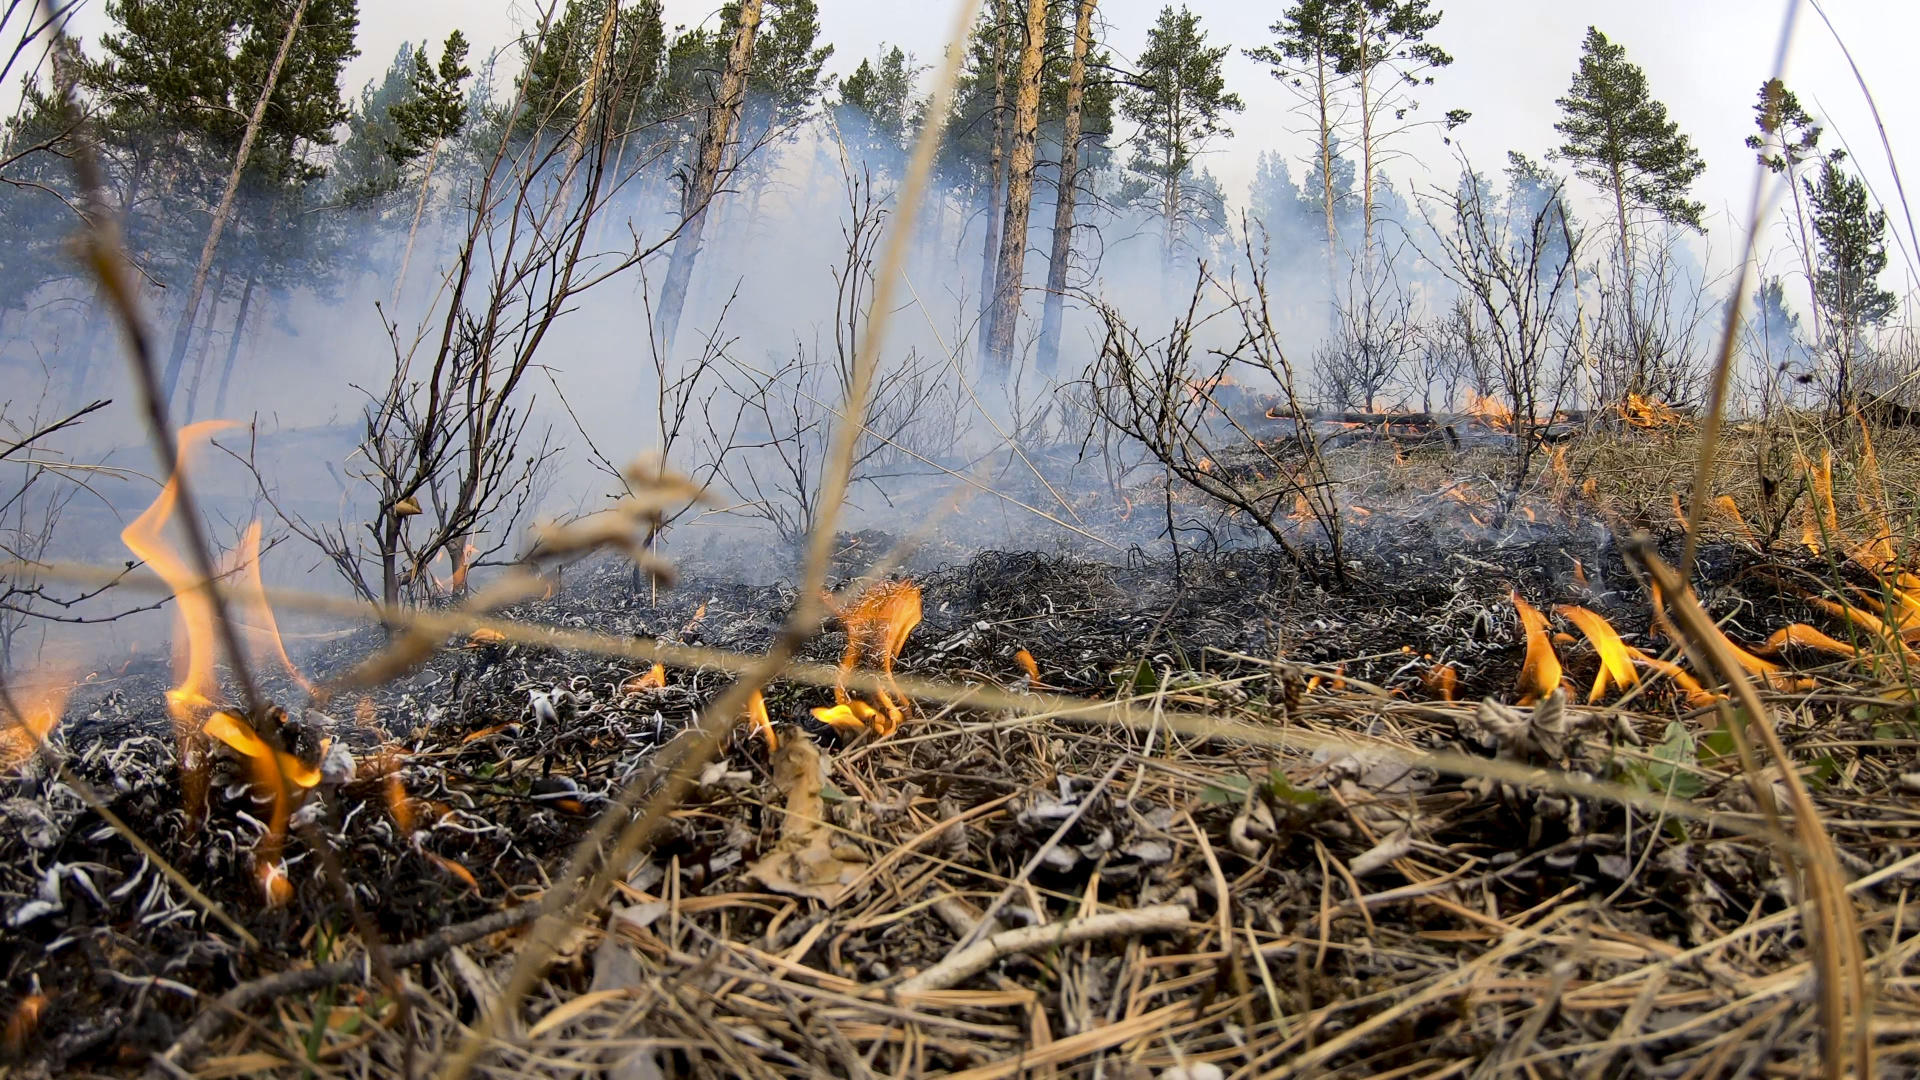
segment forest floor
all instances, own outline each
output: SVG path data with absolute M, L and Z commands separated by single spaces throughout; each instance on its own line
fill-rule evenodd
M 1668 496 L 1689 448 L 1641 441 L 1581 444 L 1521 514 L 1494 528 L 1476 501 L 1434 495 L 1474 470 L 1370 448 L 1343 460 L 1358 513 L 1342 565 L 1301 569 L 1265 547 L 1113 558 L 932 549 L 901 562 L 921 606 L 894 667 L 905 719 L 885 738 L 822 722 L 838 700 L 830 679 L 777 678 L 763 697 L 773 736 L 741 724 L 636 859 L 618 864 L 606 903 L 536 927 L 532 919 L 623 792 L 657 793 L 731 672 L 719 666 L 647 664 L 648 646 L 764 654 L 796 601 L 791 586 L 737 584 L 710 568 L 657 595 L 616 565 L 571 570 L 562 589 L 496 613 L 524 632 L 466 632 L 396 679 L 314 705 L 291 679 L 268 680 L 283 742 L 319 778 L 293 812 L 280 883 L 261 879 L 259 845 L 287 806 L 225 749 L 185 784 L 156 657 L 97 672 L 73 694 L 55 740 L 69 777 L 17 759 L 0 806 L 8 1062 L 0 1074 L 440 1076 L 469 1048 L 485 1076 L 1015 1076 L 1686 1077 L 1815 1075 L 1829 1051 L 1823 993 L 1840 913 L 1810 885 L 1816 856 L 1790 788 L 1804 789 L 1841 872 L 1854 955 L 1837 969 L 1868 987 L 1848 1008 L 1889 1076 L 1920 1069 L 1920 1002 L 1904 969 L 1916 946 L 1907 892 L 1920 876 L 1920 718 L 1906 676 L 1907 576 L 1835 541 L 1809 551 L 1795 502 L 1762 494 L 1772 447 L 1738 444 L 1719 484 L 1747 513 L 1703 538 L 1694 585 L 1726 640 L 1767 656 L 1749 674 L 1794 768 L 1743 769 L 1740 721 L 1655 604 L 1627 535 L 1651 527 L 1659 559 L 1681 558 Z M 322 685 L 391 648 L 383 630 L 342 635 L 299 664 Z M 1840 501 L 1878 493 L 1868 518 L 1914 504 L 1896 468 L 1842 471 Z M 1644 657 L 1595 696 L 1606 640 L 1575 611 L 1595 615 Z M 796 664 L 831 673 L 849 645 L 845 618 L 804 645 Z M 842 570 L 870 565 L 895 539 L 874 531 L 843 538 Z M 518 964 L 551 949 L 523 1001 L 499 1013 Z M 608 645 L 589 651 L 543 644 L 544 628 L 590 632 Z M 81 798 L 75 778 L 111 807 L 117 827 Z

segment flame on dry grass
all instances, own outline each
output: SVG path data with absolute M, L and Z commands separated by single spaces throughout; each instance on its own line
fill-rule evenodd
M 1656 399 L 1635 393 L 1628 393 L 1618 407 L 1622 421 L 1629 427 L 1641 430 L 1652 430 L 1674 428 L 1686 422 L 1680 413 L 1671 406 Z
M 1040 674 L 1037 663 L 1034 658 L 1028 650 L 1021 648 L 1016 653 L 1014 659 L 1025 673 L 1030 685 L 1037 686 L 1041 684 Z
M 66 701 L 73 687 L 73 680 L 67 672 L 44 672 L 10 688 L 10 701 L 20 716 L 0 712 L 0 776 L 9 775 L 32 759 L 40 746 L 51 736 L 63 714 Z
M 261 524 L 255 520 L 243 533 L 238 545 L 225 561 L 222 569 L 234 579 L 228 610 L 250 651 L 274 662 L 304 691 L 311 695 L 313 689 L 289 658 L 274 615 L 267 601 L 261 573 Z
M 179 476 L 170 477 L 152 504 L 121 532 L 122 542 L 174 591 L 176 609 L 174 644 L 175 685 L 166 696 L 182 751 L 183 768 L 203 756 L 186 752 L 199 737 L 199 728 L 213 712 L 217 690 L 215 663 L 217 649 L 212 604 L 199 586 L 199 576 L 165 535 L 178 507 Z M 213 435 L 238 425 L 228 421 L 207 421 L 183 427 L 178 436 L 179 467 L 184 470 Z
M 1713 633 L 1747 674 L 1758 679 L 1769 688 L 1782 691 L 1797 692 L 1813 689 L 1812 680 L 1793 675 L 1777 664 L 1757 656 L 1734 643 L 1717 627 L 1713 627 Z M 1677 642 L 1681 640 L 1665 613 L 1667 607 L 1658 585 L 1650 584 L 1655 622 L 1670 639 Z
M 893 682 L 893 665 L 907 639 L 922 619 L 922 600 L 920 588 L 910 581 L 889 581 L 873 586 L 838 613 L 849 640 L 840 666 L 841 678 L 835 685 L 836 705 L 812 711 L 817 719 L 843 729 L 864 728 L 881 738 L 893 733 L 908 715 L 911 703 Z M 885 687 L 874 692 L 874 703 L 858 701 L 847 692 L 844 678 L 863 662 L 880 670 Z
M 621 687 L 622 694 L 632 694 L 651 689 L 658 689 L 666 687 L 666 672 L 663 664 L 655 663 L 648 671 L 627 680 Z
M 255 848 L 256 873 L 267 905 L 276 907 L 291 898 L 292 891 L 281 858 L 296 793 L 318 785 L 320 772 L 296 756 L 273 749 L 248 720 L 221 708 L 216 665 L 219 648 L 214 606 L 189 558 L 167 536 L 179 509 L 180 474 L 169 477 L 153 503 L 121 533 L 122 542 L 173 590 L 175 601 L 174 665 L 176 680 L 166 697 L 179 744 L 184 803 L 195 820 L 204 813 L 211 744 L 217 739 L 244 759 L 253 785 L 267 793 L 271 806 L 267 829 Z M 239 544 L 219 569 L 234 580 L 230 612 L 238 635 L 248 650 L 267 654 L 304 687 L 309 688 L 287 656 L 261 580 L 259 565 L 261 531 L 257 521 L 244 531 Z M 239 425 L 229 421 L 206 421 L 183 428 L 178 437 L 179 470 L 185 471 L 216 434 Z M 263 716 L 254 722 L 275 722 Z
M 1565 605 L 1555 610 L 1576 625 L 1594 648 L 1602 663 L 1587 699 L 1590 704 L 1600 701 L 1609 685 L 1625 690 L 1638 682 L 1638 676 L 1633 666 L 1631 652 L 1608 621 L 1597 613 L 1581 606 Z
M 778 750 L 778 739 L 771 722 L 761 691 L 755 689 L 749 697 L 746 706 L 746 715 L 754 731 L 765 738 L 769 751 Z
M 1526 638 L 1526 652 L 1522 668 L 1516 680 L 1516 689 L 1521 704 L 1531 704 L 1548 696 L 1560 685 L 1563 668 L 1553 649 L 1546 617 L 1515 591 L 1509 595 Z
M 1458 671 L 1451 664 L 1440 664 L 1426 668 L 1421 674 L 1421 681 L 1424 689 L 1432 696 L 1442 701 L 1452 702 L 1456 700 L 1458 680 Z
M 1482 424 L 1490 429 L 1502 431 L 1511 429 L 1514 417 L 1513 411 L 1505 404 L 1489 396 L 1483 396 L 1473 391 L 1469 391 L 1466 412 L 1479 420 Z

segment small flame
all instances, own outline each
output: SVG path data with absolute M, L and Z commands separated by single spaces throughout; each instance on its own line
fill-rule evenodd
M 1548 696 L 1560 685 L 1563 669 L 1553 649 L 1545 617 L 1515 591 L 1509 595 L 1527 639 L 1526 653 L 1522 668 L 1516 681 L 1520 704 L 1531 704 Z
M 433 862 L 443 870 L 460 881 L 478 896 L 479 890 L 477 879 L 464 865 L 457 861 L 431 852 L 422 852 Z
M 1484 396 L 1474 391 L 1469 391 L 1466 412 L 1472 415 L 1488 428 L 1501 431 L 1510 430 L 1513 424 L 1514 413 L 1507 405 L 1489 396 Z
M 464 543 L 460 557 L 456 562 L 449 580 L 449 591 L 458 593 L 465 588 L 474 557 L 479 553 L 477 547 L 469 541 Z
M 1442 701 L 1451 702 L 1456 700 L 1458 677 L 1458 671 L 1450 664 L 1439 664 L 1428 668 L 1421 673 L 1421 681 L 1424 688 L 1428 693 Z
M 1605 618 L 1587 608 L 1564 604 L 1555 611 L 1574 623 L 1593 646 L 1601 661 L 1601 666 L 1587 700 L 1591 704 L 1599 701 L 1610 683 L 1623 690 L 1635 684 L 1638 678 L 1632 664 L 1631 652 Z
M 35 678 L 25 685 L 16 684 L 9 693 L 13 708 L 20 710 L 20 715 L 0 714 L 0 776 L 11 774 L 35 756 L 57 726 L 73 684 L 72 679 L 58 675 L 46 674 Z
M 1721 495 L 1715 501 L 1715 508 L 1717 515 L 1726 521 L 1748 544 L 1756 547 L 1760 546 L 1758 539 L 1744 518 L 1736 503 L 1730 495 Z
M 7 1019 L 4 1038 L 5 1048 L 9 1055 L 17 1057 L 24 1054 L 28 1042 L 39 1028 L 44 1014 L 50 1003 L 50 999 L 40 991 L 36 980 L 33 991 L 23 996 Z
M 283 864 L 277 860 L 260 862 L 256 872 L 262 891 L 264 902 L 268 908 L 281 908 L 293 898 L 293 887 Z
M 294 666 L 287 653 L 274 615 L 267 601 L 261 573 L 261 524 L 257 520 L 248 526 L 223 570 L 238 577 L 234 596 L 228 610 L 252 651 L 276 662 L 301 689 L 311 695 L 314 689 Z
M 1671 406 L 1656 399 L 1634 393 L 1628 393 L 1618 407 L 1623 422 L 1630 427 L 1643 430 L 1650 430 L 1680 426 L 1683 421 L 1680 413 Z
M 1844 657 L 1852 658 L 1860 655 L 1860 650 L 1853 646 L 1839 641 L 1806 624 L 1794 623 L 1776 632 L 1756 651 L 1770 655 L 1777 655 L 1789 646 L 1797 646 Z
M 1625 650 L 1633 660 L 1668 678 L 1682 690 L 1690 706 L 1698 708 L 1710 705 L 1719 699 L 1719 695 L 1706 691 L 1692 675 L 1676 664 L 1647 654 L 1628 645 Z
M 214 707 L 217 690 L 215 663 L 217 652 L 212 604 L 199 586 L 200 577 L 164 535 L 178 508 L 179 475 L 171 476 L 152 504 L 121 533 L 123 543 L 174 591 L 176 604 L 175 662 L 176 684 L 167 694 L 169 710 L 175 722 L 176 734 L 184 745 L 192 740 Z M 177 452 L 182 471 L 214 435 L 237 425 L 229 421 L 205 421 L 184 427 L 179 434 Z
M 1030 685 L 1039 685 L 1041 680 L 1037 663 L 1029 651 L 1023 648 L 1017 651 L 1014 658 L 1016 662 L 1026 674 Z
M 770 752 L 778 749 L 778 739 L 771 722 L 761 691 L 755 689 L 749 697 L 746 707 L 747 718 L 750 722 L 753 730 L 764 737 Z
M 838 727 L 851 727 L 850 719 L 858 718 L 880 738 L 893 733 L 904 719 L 911 705 L 893 682 L 893 666 L 911 631 L 918 626 L 922 618 L 922 600 L 920 588 L 910 581 L 890 581 L 875 585 L 838 613 L 849 637 L 835 688 L 836 704 L 830 711 L 832 718 L 815 709 L 815 716 Z M 880 668 L 885 687 L 876 691 L 874 705 L 863 705 L 849 696 L 844 682 L 862 661 Z
M 666 672 L 663 664 L 655 663 L 650 670 L 627 680 L 621 687 L 622 694 L 632 694 L 651 689 L 658 689 L 666 687 Z
M 1729 652 L 1748 675 L 1758 678 L 1766 685 L 1777 690 L 1793 692 L 1808 690 L 1814 686 L 1812 680 L 1794 677 L 1778 665 L 1754 655 L 1728 639 L 1723 632 L 1709 622 L 1710 632 Z M 1673 640 L 1680 640 L 1666 616 L 1661 592 L 1657 586 L 1650 586 L 1656 623 Z

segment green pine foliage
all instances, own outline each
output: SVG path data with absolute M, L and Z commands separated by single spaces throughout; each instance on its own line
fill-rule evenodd
M 1864 182 L 1843 168 L 1845 152 L 1836 150 L 1822 159 L 1819 177 L 1804 181 L 1811 208 L 1812 225 L 1818 244 L 1815 282 L 1818 299 L 1830 322 L 1828 331 L 1847 340 L 1869 327 L 1883 322 L 1893 314 L 1898 304 L 1893 293 L 1879 285 L 1879 278 L 1889 262 L 1884 242 L 1888 220 L 1884 211 L 1874 209 Z
M 1198 181 L 1196 162 L 1213 141 L 1233 135 L 1225 120 L 1229 114 L 1244 110 L 1243 100 L 1226 88 L 1222 65 L 1229 46 L 1209 46 L 1198 16 L 1189 9 L 1163 8 L 1137 61 L 1138 71 L 1120 102 L 1121 115 L 1137 127 L 1136 152 L 1127 165 L 1137 180 L 1137 200 L 1151 205 L 1162 218 L 1169 255 L 1187 223 L 1202 219 L 1215 202 L 1215 188 Z
M 1691 186 L 1705 169 L 1704 161 L 1662 103 L 1653 97 L 1644 71 L 1627 59 L 1624 47 L 1609 41 L 1597 28 L 1589 27 L 1570 92 L 1556 102 L 1564 113 L 1556 128 L 1566 140 L 1556 152 L 1581 178 L 1608 192 L 1616 201 L 1623 216 L 1628 210 L 1648 210 L 1675 224 L 1701 231 L 1704 205 L 1688 197 Z

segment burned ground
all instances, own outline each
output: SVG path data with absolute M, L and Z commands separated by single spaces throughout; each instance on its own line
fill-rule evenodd
M 1671 1054 L 1675 1076 L 1738 1051 L 1758 1063 L 1803 1061 L 1817 1040 L 1788 973 L 1801 963 L 1790 898 L 1766 844 L 1725 827 L 1759 820 L 1725 753 L 1672 724 L 1689 704 L 1657 690 L 1633 706 L 1514 721 L 1436 696 L 1427 674 L 1451 666 L 1459 702 L 1509 697 L 1524 649 L 1507 595 L 1587 606 L 1652 653 L 1646 593 L 1606 529 L 1542 524 L 1473 533 L 1433 522 L 1357 531 L 1345 567 L 1296 567 L 1271 550 L 1234 550 L 1114 563 L 1018 552 L 904 566 L 921 586 L 925 616 L 899 660 L 902 671 L 1026 690 L 1123 697 L 1285 732 L 1358 738 L 1361 749 L 1308 751 L 927 703 L 891 740 L 847 740 L 808 714 L 830 691 L 775 682 L 767 705 L 787 742 L 817 741 L 832 762 L 822 787 L 838 858 L 857 868 L 857 887 L 830 904 L 771 891 L 749 871 L 782 844 L 785 797 L 765 742 L 743 729 L 632 876 L 612 922 L 578 928 L 527 1018 L 541 1036 L 498 1046 L 494 1068 L 592 1072 L 620 1054 L 688 1075 L 850 1073 L 846 1052 L 887 1070 L 985 1069 L 1023 1054 L 1079 1071 L 1209 1061 L 1252 1075 L 1284 1053 L 1351 1076 L 1493 1059 L 1531 1045 L 1543 1076 L 1587 1066 L 1644 1073 Z M 192 907 L 68 789 L 42 775 L 18 782 L 3 805 L 8 982 L 44 996 L 23 1063 L 34 1071 L 136 1068 L 235 983 L 345 955 L 352 920 L 300 843 L 291 848 L 292 904 L 265 906 L 250 855 L 266 813 L 233 761 L 219 764 L 197 825 L 179 778 L 159 663 L 98 674 L 71 701 L 61 736 L 74 770 L 262 943 L 252 951 Z M 612 793 L 638 779 L 730 678 L 721 672 L 674 671 L 656 688 L 634 664 L 479 638 L 457 640 L 408 677 L 293 721 L 282 732 L 295 747 L 331 737 L 351 749 L 355 766 L 315 802 L 361 905 L 390 942 L 408 941 L 539 897 Z M 1912 717 L 1839 688 L 1779 696 L 1786 735 L 1805 749 L 1830 827 L 1855 873 L 1895 869 L 1868 887 L 1896 902 L 1910 877 Z M 795 601 L 790 587 L 728 585 L 703 570 L 656 596 L 610 566 L 572 573 L 564 590 L 505 612 L 515 620 L 760 653 Z M 208 1067 L 314 1066 L 393 1068 L 404 1044 L 381 997 L 346 986 L 279 999 L 274 1017 L 227 1031 Z M 998 957 L 989 970 L 906 1007 L 870 992 L 935 966 L 1004 888 L 996 924 L 1014 929 L 1093 911 L 1183 909 L 1179 930 Z M 1702 548 L 1703 598 L 1736 639 L 1751 642 L 1810 614 L 1779 582 L 1819 565 L 1718 541 Z M 1636 786 L 1723 819 L 1720 826 L 1395 764 L 1393 749 L 1468 752 Z M 503 931 L 421 968 L 415 1040 L 443 1050 L 514 943 Z M 302 661 L 322 681 L 384 647 L 383 632 L 363 629 Z M 1573 686 L 1590 681 L 1599 661 L 1570 639 L 1560 647 Z M 829 630 L 802 657 L 832 664 L 846 637 Z

